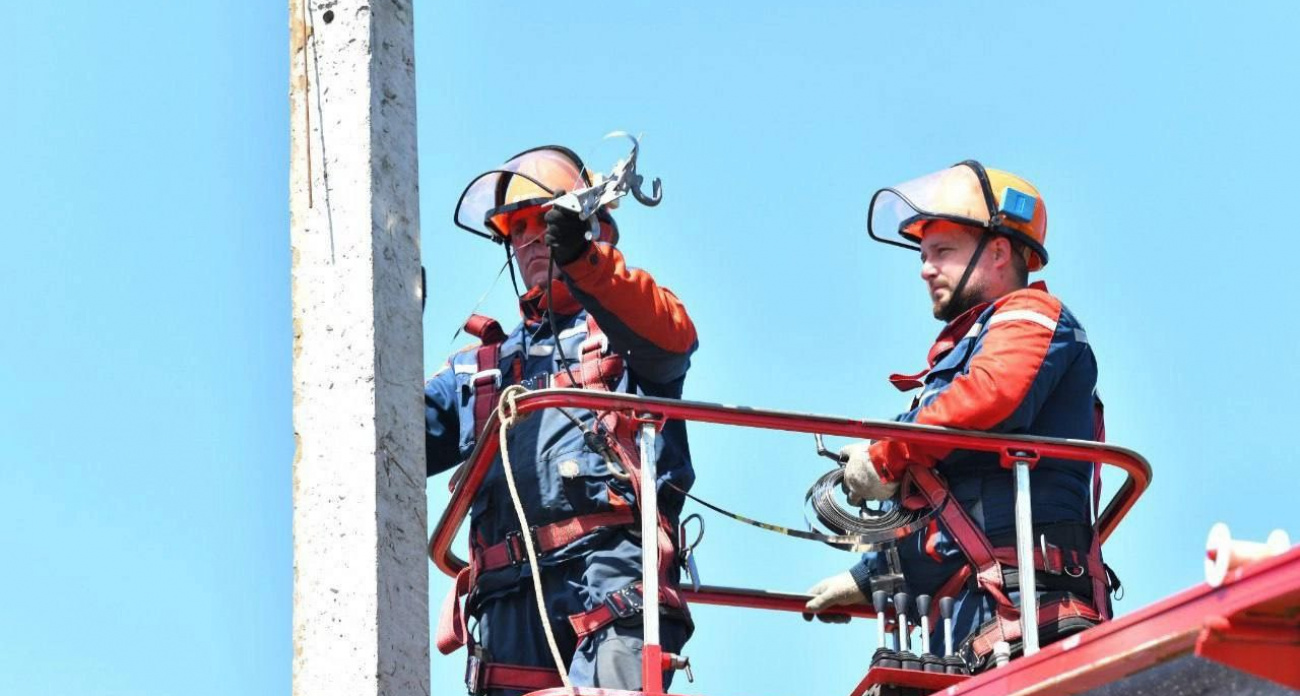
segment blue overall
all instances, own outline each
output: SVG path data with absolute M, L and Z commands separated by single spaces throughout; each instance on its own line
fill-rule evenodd
M 946 326 L 930 356 L 930 368 L 905 387 L 924 387 L 911 409 L 894 420 L 993 432 L 1091 440 L 1095 434 L 1097 364 L 1083 328 L 1071 313 L 1039 283 L 973 309 Z M 916 463 L 931 466 L 946 480 L 952 496 L 997 548 L 1014 545 L 1014 473 L 1001 467 L 997 453 L 962 450 L 939 450 L 883 441 L 872 446 L 872 460 L 889 469 Z M 1093 474 L 1092 463 L 1042 459 L 1031 474 L 1032 514 L 1036 537 L 1044 530 L 1061 530 L 1077 549 L 1090 543 L 1090 484 Z M 897 548 L 910 595 L 933 594 L 969 561 L 943 524 L 905 538 Z M 995 616 L 993 598 L 970 583 L 955 598 L 953 640 L 956 645 Z M 865 591 L 869 575 L 887 572 L 883 554 L 869 552 L 851 572 Z M 931 646 L 943 646 L 940 624 L 933 631 Z
M 459 352 L 427 382 L 425 392 L 428 474 L 432 476 L 465 461 L 476 446 L 474 374 L 494 367 L 501 370 L 502 385 L 542 386 L 548 377 L 579 369 L 589 313 L 608 339 L 609 350 L 623 356 L 626 368 L 610 390 L 656 397 L 680 398 L 690 356 L 697 346 L 694 328 L 678 300 L 639 269 L 627 269 L 617 248 L 593 243 L 591 252 L 563 268 L 564 281 L 551 286 L 557 336 L 545 314 L 546 295 L 535 289 L 520 302 L 526 319 L 501 343 L 498 365 L 478 365 L 476 347 Z M 568 667 L 573 685 L 628 689 L 640 688 L 641 615 L 622 618 L 583 638 L 577 635 L 567 619 L 601 606 L 610 594 L 642 580 L 641 542 L 636 524 L 600 529 L 539 557 L 547 612 L 562 655 L 572 655 Z M 612 510 L 611 500 L 625 508 L 636 501 L 631 484 L 611 474 L 603 456 L 588 447 L 579 428 L 556 408 L 522 417 L 508 433 L 509 452 L 519 493 L 530 527 Z M 478 574 L 466 611 L 477 619 L 478 641 L 490 662 L 535 667 L 553 667 L 536 608 L 530 575 L 533 571 L 525 558 L 522 563 Z M 482 548 L 497 544 L 519 528 L 499 454 L 472 505 L 470 523 L 471 545 Z M 668 483 L 688 490 L 694 481 L 684 423 L 669 420 L 656 440 L 660 510 L 675 528 L 684 500 Z M 687 614 L 667 609 L 661 627 L 664 651 L 679 652 L 692 631 Z M 571 407 L 567 412 L 594 431 L 595 414 Z M 680 575 L 675 562 L 663 570 L 674 587 Z M 504 695 L 512 690 L 490 689 Z

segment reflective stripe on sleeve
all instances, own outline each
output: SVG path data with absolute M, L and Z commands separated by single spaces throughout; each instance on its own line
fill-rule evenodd
M 1040 325 L 1054 332 L 1057 326 L 1057 322 L 1043 314 L 1032 310 L 1007 310 L 1009 311 L 995 313 L 992 317 L 988 319 L 986 326 L 991 326 L 999 323 L 1011 321 L 1029 321 Z

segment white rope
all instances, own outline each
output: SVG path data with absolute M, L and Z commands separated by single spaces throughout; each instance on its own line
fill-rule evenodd
M 567 664 L 562 658 L 552 629 L 547 610 L 540 577 L 541 572 L 535 547 L 520 497 L 517 490 L 508 451 L 508 432 L 514 425 L 517 419 L 515 399 L 522 394 L 526 394 L 528 390 L 520 385 L 511 385 L 504 390 L 498 403 L 498 417 L 500 421 L 499 436 L 500 450 L 506 481 L 516 515 L 520 524 L 521 534 L 528 558 L 532 581 L 541 622 L 555 665 L 565 688 L 572 688 L 567 669 Z

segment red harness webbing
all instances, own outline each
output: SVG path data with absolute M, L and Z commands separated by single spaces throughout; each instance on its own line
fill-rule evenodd
M 556 669 L 548 667 L 537 667 L 500 663 L 482 662 L 479 666 L 477 684 L 473 686 L 472 694 L 480 694 L 489 689 L 505 689 L 521 691 L 526 693 L 545 689 L 562 687 L 563 683 Z
M 1013 604 L 1003 591 L 1003 575 L 993 547 L 987 538 L 955 500 L 950 500 L 949 490 L 946 485 L 931 468 L 912 464 L 908 470 L 913 482 L 932 508 L 938 509 L 942 506 L 939 516 L 960 549 L 974 568 L 980 588 L 988 592 L 1000 606 L 1014 610 Z
M 1017 566 L 1015 547 L 995 548 L 955 499 L 951 499 L 948 487 L 931 468 L 912 464 L 907 470 L 915 487 L 933 509 L 948 500 L 938 516 L 968 562 L 941 586 L 934 597 L 956 596 L 969 579 L 974 567 L 979 587 L 990 594 L 996 603 L 997 623 L 1015 622 L 1017 638 L 1019 634 L 1019 610 L 1006 595 L 1001 565 Z M 1091 546 L 1082 565 L 1093 584 L 1094 614 L 1108 621 L 1111 613 L 1106 598 L 1109 588 L 1106 570 L 1101 560 L 1100 542 L 1098 526 L 1102 483 L 1099 463 L 1093 463 L 1093 530 Z M 896 374 L 890 376 L 890 382 L 902 392 L 922 387 L 930 368 L 959 341 L 987 304 L 948 324 L 930 350 L 927 369 L 912 375 Z M 1067 566 L 1059 548 L 1049 546 L 1046 559 L 1041 549 L 1034 550 L 1034 566 L 1050 574 L 1059 574 Z M 1094 441 L 1105 442 L 1104 410 L 1102 403 L 1094 392 Z M 923 551 L 936 561 L 940 560 L 937 547 L 938 521 L 932 520 L 926 532 L 927 536 Z M 932 622 L 939 618 L 939 604 L 936 600 L 930 613 Z
M 970 565 L 964 566 L 943 584 L 934 596 L 956 596 L 970 577 L 972 565 L 977 571 L 977 582 L 997 603 L 998 623 L 1018 622 L 1019 610 L 1005 594 L 1001 565 L 1016 567 L 1018 563 L 1015 547 L 995 548 L 955 500 L 951 500 L 947 486 L 931 468 L 913 465 L 907 469 L 915 485 L 932 508 L 948 499 L 950 504 L 944 507 L 939 516 Z M 1054 575 L 1067 571 L 1070 566 L 1081 567 L 1089 576 L 1093 586 L 1092 611 L 1103 620 L 1109 620 L 1111 615 L 1106 597 L 1109 591 L 1106 571 L 1101 559 L 1099 532 L 1097 525 L 1101 490 L 1100 464 L 1093 462 L 1093 531 L 1091 545 L 1085 557 L 1066 559 L 1060 548 L 1048 545 L 1046 557 L 1040 547 L 1034 550 L 1035 569 Z M 1095 399 L 1094 439 L 1099 442 L 1106 441 L 1102 401 Z M 932 523 L 925 548 L 928 553 L 932 551 L 936 530 Z M 932 620 L 938 620 L 938 605 L 935 601 L 931 614 Z
M 471 378 L 470 386 L 475 393 L 474 416 L 474 431 L 476 438 L 483 433 L 488 419 L 497 407 L 500 393 L 505 382 L 500 366 L 500 346 L 508 337 L 494 319 L 475 314 L 465 324 L 465 332 L 481 339 L 481 344 L 476 350 L 476 362 L 477 370 Z M 622 356 L 608 353 L 608 340 L 589 314 L 586 320 L 587 337 L 580 346 L 580 368 L 576 375 L 567 370 L 559 370 L 549 378 L 549 384 L 543 385 L 558 388 L 578 387 L 608 392 L 611 383 L 620 379 L 625 368 Z M 522 378 L 522 359 L 517 362 L 513 378 L 516 383 Z
M 458 573 L 452 586 L 445 597 L 435 637 L 436 648 L 444 655 L 450 654 L 465 645 L 469 639 L 469 634 L 460 597 L 468 594 L 475 580 L 473 566 L 464 568 Z
M 475 425 L 474 430 L 476 439 L 482 433 L 487 420 L 495 409 L 503 381 L 499 363 L 501 344 L 508 338 L 497 321 L 486 316 L 474 314 L 469 317 L 464 327 L 467 333 L 480 339 L 481 344 L 476 350 L 475 362 L 477 371 L 471 376 L 469 386 L 474 391 L 475 401 L 473 412 Z
M 588 332 L 587 337 L 580 346 L 580 355 L 581 387 L 597 391 L 609 391 L 609 386 L 606 380 L 617 376 L 606 370 L 606 366 L 602 356 L 608 352 L 608 339 L 589 314 L 586 321 Z M 608 356 L 617 360 L 617 371 L 620 376 L 623 366 L 621 355 Z
M 448 655 L 466 644 L 469 638 L 462 597 L 471 592 L 480 573 L 528 562 L 519 533 L 511 533 L 503 542 L 471 551 L 471 564 L 459 573 L 444 602 L 436 639 L 439 651 Z M 469 384 L 475 393 L 475 436 L 481 436 L 488 419 L 496 407 L 501 392 L 500 345 L 507 338 L 496 321 L 474 314 L 466 324 L 466 331 L 483 341 L 476 354 L 477 370 Z M 587 316 L 587 338 L 580 344 L 579 369 L 576 375 L 562 369 L 549 378 L 549 387 L 577 387 L 607 392 L 622 375 L 626 367 L 620 354 L 608 354 L 608 340 L 591 316 Z M 633 524 L 638 520 L 635 511 L 610 490 L 611 510 L 562 520 L 533 530 L 538 553 L 557 550 L 601 528 Z M 478 681 L 483 688 L 514 688 L 532 690 L 561 685 L 555 669 L 492 663 L 480 663 Z M 638 449 L 635 445 L 636 423 L 624 413 L 613 412 L 600 415 L 600 420 L 612 437 L 621 463 L 629 473 L 634 495 L 640 496 Z M 667 574 L 676 555 L 668 519 L 661 514 L 658 525 L 661 598 L 664 604 L 690 615 L 683 596 L 668 581 Z M 571 616 L 569 621 L 580 639 L 612 623 L 622 616 L 607 602 L 594 609 Z M 634 592 L 639 596 L 641 584 L 637 583 Z
M 471 549 L 471 564 L 459 572 L 445 599 L 437 630 L 436 643 L 440 653 L 449 654 L 467 644 L 468 632 L 461 597 L 467 595 L 476 583 L 479 573 L 527 563 L 527 557 L 522 540 L 514 533 L 504 541 L 482 549 Z M 636 521 L 631 507 L 616 504 L 614 510 L 571 518 L 537 528 L 534 532 L 537 552 L 544 553 L 561 548 L 601 528 L 631 524 Z
M 591 610 L 568 616 L 568 620 L 579 640 L 598 631 L 616 620 L 630 615 L 642 609 L 643 595 L 643 585 L 639 581 L 620 591 L 609 595 L 604 603 Z M 660 587 L 660 599 L 664 606 L 680 610 L 688 614 L 684 601 L 676 588 L 661 582 Z M 629 594 L 635 596 L 634 601 L 628 598 Z
M 639 449 L 636 444 L 638 422 L 627 413 L 607 412 L 601 418 L 602 423 L 613 438 L 616 452 L 629 475 L 629 482 L 638 501 L 642 497 Z M 676 559 L 676 548 L 670 522 L 661 511 L 657 521 L 657 538 L 660 598 L 664 605 L 680 610 L 689 621 L 690 612 L 684 597 L 668 578 L 668 573 Z M 604 604 L 592 610 L 570 616 L 570 623 L 580 639 L 605 627 L 620 617 L 610 605 L 611 596 Z M 595 352 L 590 336 L 583 346 L 584 362 L 584 375 L 600 375 L 592 371 L 596 361 L 590 356 Z M 635 583 L 635 592 L 640 595 L 640 583 Z M 648 494 L 657 496 L 657 490 Z
M 474 412 L 475 436 L 481 435 L 488 419 L 496 407 L 502 384 L 502 375 L 499 368 L 481 369 L 471 377 L 470 386 L 475 396 Z M 501 343 L 481 345 L 476 352 L 476 361 L 478 365 L 498 365 Z
M 602 528 L 630 525 L 637 520 L 633 510 L 624 504 L 615 506 L 613 510 L 574 517 L 537 528 L 534 533 L 535 548 L 538 553 L 546 553 L 563 547 Z M 518 534 L 511 534 L 506 540 L 483 549 L 474 554 L 473 562 L 479 574 L 527 562 L 526 551 L 522 540 Z
M 981 658 L 992 652 L 996 643 L 1000 641 L 1011 643 L 1022 638 L 1021 622 L 1017 619 L 1008 619 L 999 612 L 997 619 L 991 622 L 981 631 L 968 641 L 973 654 Z M 1039 628 L 1050 626 L 1068 618 L 1081 618 L 1098 624 L 1103 620 L 1098 612 L 1092 607 L 1071 597 L 1061 599 L 1045 602 L 1039 606 Z

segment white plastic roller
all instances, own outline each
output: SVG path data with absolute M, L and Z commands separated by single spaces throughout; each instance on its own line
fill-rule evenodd
M 1281 554 L 1291 547 L 1291 543 L 1288 534 L 1280 529 L 1274 530 L 1264 543 L 1238 540 L 1232 539 L 1229 528 L 1225 523 L 1219 522 L 1212 526 L 1208 536 L 1206 545 L 1205 572 L 1206 582 L 1214 588 L 1221 585 L 1229 572 L 1250 563 Z

